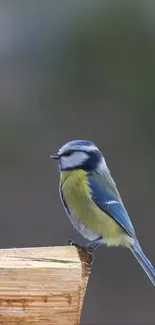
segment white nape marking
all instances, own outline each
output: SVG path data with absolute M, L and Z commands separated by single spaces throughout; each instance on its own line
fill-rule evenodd
M 110 205 L 115 204 L 119 204 L 120 202 L 113 200 L 105 202 L 105 204 L 109 204 Z
M 75 152 L 77 151 L 73 152 L 70 156 L 64 157 L 66 156 L 62 156 L 60 159 L 60 165 L 62 169 L 65 169 L 77 167 L 81 165 L 83 163 L 88 159 L 88 157 L 87 153 L 83 152 Z

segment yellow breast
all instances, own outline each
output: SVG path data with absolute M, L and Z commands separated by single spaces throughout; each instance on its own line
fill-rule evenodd
M 108 245 L 119 245 L 124 243 L 126 237 L 121 227 L 116 223 L 114 219 L 103 212 L 94 202 L 91 197 L 89 186 L 87 182 L 86 171 L 77 169 L 79 170 L 67 171 L 63 171 L 61 174 L 61 181 L 63 193 L 67 204 L 72 210 L 83 224 L 96 233 L 100 236 L 101 234 Z
M 63 190 L 64 193 L 68 203 L 75 205 L 75 196 L 78 197 L 86 197 L 91 198 L 90 195 L 89 187 L 87 183 L 86 173 L 84 170 L 78 169 L 77 170 L 69 171 L 65 171 L 61 172 L 61 182 Z

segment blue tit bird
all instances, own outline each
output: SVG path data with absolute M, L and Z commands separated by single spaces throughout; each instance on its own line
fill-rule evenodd
M 60 188 L 59 186 L 60 195 L 63 205 L 68 216 L 73 225 L 82 236 L 90 241 L 90 243 L 86 245 L 86 248 L 93 251 L 101 244 L 103 243 L 109 246 L 117 246 L 121 245 L 129 248 L 140 264 L 154 285 L 155 285 L 155 269 L 143 252 L 136 236 L 136 234 L 130 219 L 108 168 L 104 157 L 101 152 L 93 142 L 85 140 L 75 140 L 67 143 L 60 148 L 56 154 L 50 156 L 50 157 L 58 160 L 60 173 Z

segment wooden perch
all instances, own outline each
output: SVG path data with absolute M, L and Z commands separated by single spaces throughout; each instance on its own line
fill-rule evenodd
M 79 253 L 75 247 L 52 247 L 12 249 L 5 249 L 0 250 L 0 324 L 7 325 L 23 325 L 27 324 L 48 325 L 79 325 L 82 306 L 88 280 L 89 270 L 89 264 L 87 261 L 87 255 L 83 252 Z

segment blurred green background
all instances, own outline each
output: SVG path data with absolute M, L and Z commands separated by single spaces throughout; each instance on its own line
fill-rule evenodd
M 53 153 L 67 141 L 74 139 L 92 139 L 99 147 L 105 156 L 135 227 L 141 244 L 151 261 L 155 266 L 155 237 L 154 233 L 155 223 L 154 200 L 155 160 L 155 1 L 149 1 L 45 0 L 21 1 L 0 1 L 0 149 L 0 180 L 1 193 L 0 216 L 0 247 L 15 247 L 61 245 L 69 238 L 82 242 L 83 240 L 72 228 L 60 203 L 58 189 L 59 177 L 55 163 L 48 158 L 48 153 Z M 94 264 L 92 270 L 82 315 L 81 324 L 105 324 L 110 325 L 155 324 L 155 290 L 130 252 L 125 249 L 107 248 L 103 246 L 96 251 Z

